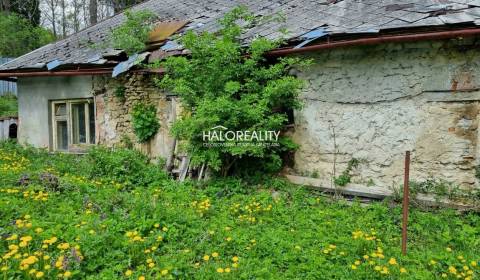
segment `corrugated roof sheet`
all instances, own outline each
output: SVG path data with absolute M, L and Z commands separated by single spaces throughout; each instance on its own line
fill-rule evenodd
M 246 43 L 256 36 L 264 36 L 271 39 L 285 37 L 279 30 L 284 29 L 288 31 L 287 39 L 298 39 L 312 30 L 321 30 L 330 36 L 340 34 L 373 33 L 394 28 L 429 27 L 450 26 L 456 24 L 463 24 L 480 25 L 480 0 L 259 0 L 255 1 L 247 0 L 151 0 L 132 8 L 136 10 L 148 9 L 156 13 L 161 21 L 169 21 L 173 20 L 188 21 L 186 29 L 195 29 L 201 31 L 214 31 L 218 26 L 216 21 L 235 6 L 246 5 L 255 15 L 264 16 L 280 14 L 286 18 L 284 22 L 269 22 L 253 27 L 244 34 L 244 39 Z M 21 57 L 0 66 L 0 71 L 25 68 L 33 68 L 48 64 L 53 61 L 60 61 L 62 65 L 85 64 L 98 57 L 97 64 L 101 61 L 101 55 L 112 50 L 100 50 L 90 47 L 94 44 L 102 42 L 108 37 L 109 31 L 122 23 L 125 18 L 123 14 L 119 14 L 60 41 L 43 47 Z

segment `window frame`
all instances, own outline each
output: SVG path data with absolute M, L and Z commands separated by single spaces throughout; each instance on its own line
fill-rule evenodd
M 88 146 L 95 145 L 96 137 L 91 138 L 90 121 L 90 104 L 93 104 L 93 116 L 97 115 L 95 114 L 96 107 L 93 98 L 83 98 L 81 99 L 76 99 L 54 100 L 51 101 L 51 113 L 52 127 L 51 131 L 52 141 L 52 150 L 62 152 L 70 152 L 79 150 L 79 148 Z M 72 106 L 71 105 L 84 104 L 85 114 L 84 120 L 85 124 L 85 143 L 73 143 L 73 118 L 74 120 Z M 58 121 L 67 121 L 67 149 L 60 149 L 58 146 Z M 56 115 L 55 107 L 60 104 L 65 104 L 66 108 L 66 112 L 65 115 L 59 116 Z M 95 131 L 93 131 L 94 137 L 95 135 Z M 89 141 L 93 139 L 93 143 Z

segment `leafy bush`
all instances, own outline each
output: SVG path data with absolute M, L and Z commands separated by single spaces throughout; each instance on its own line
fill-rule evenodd
M 132 114 L 132 122 L 134 131 L 140 143 L 146 142 L 154 137 L 160 127 L 160 124 L 157 115 L 157 111 L 155 105 L 150 105 L 143 103 L 138 103 L 133 107 Z
M 12 13 L 6 14 L 0 11 L 0 57 L 17 57 L 43 46 L 55 40 L 55 39 L 52 33 L 43 27 L 38 27 L 34 26 L 27 20 L 18 15 Z
M 124 12 L 126 19 L 124 23 L 112 30 L 109 40 L 114 48 L 124 50 L 129 55 L 131 55 L 139 52 L 145 50 L 149 35 L 157 18 L 155 14 L 148 10 L 136 11 L 127 10 Z
M 90 177 L 93 178 L 110 178 L 116 181 L 124 184 L 129 187 L 144 187 L 153 183 L 157 183 L 166 178 L 166 176 L 160 165 L 150 164 L 149 159 L 147 156 L 138 151 L 130 149 L 119 149 L 113 150 L 101 147 L 94 147 L 87 155 L 87 160 L 91 162 Z
M 357 168 L 360 162 L 358 159 L 352 158 L 348 163 L 346 168 L 342 173 L 341 175 L 335 178 L 334 179 L 334 184 L 337 186 L 341 186 L 341 187 L 345 186 L 349 183 L 351 182 L 351 171 L 355 168 Z
M 298 58 L 290 57 L 267 61 L 265 53 L 279 46 L 281 42 L 258 38 L 254 39 L 248 47 L 243 47 L 240 36 L 244 30 L 237 23 L 241 21 L 247 25 L 254 24 L 255 17 L 243 7 L 239 7 L 226 14 L 219 22 L 220 30 L 215 33 L 201 33 L 187 32 L 181 39 L 181 44 L 192 53 L 189 57 L 169 57 L 161 64 L 167 72 L 158 83 L 161 88 L 172 91 L 181 97 L 182 106 L 185 111 L 183 117 L 175 122 L 172 131 L 175 136 L 186 142 L 186 150 L 191 157 L 191 161 L 194 166 L 206 163 L 209 167 L 223 175 L 245 171 L 244 166 L 253 166 L 252 171 L 267 172 L 278 171 L 282 166 L 282 154 L 291 150 L 295 147 L 292 142 L 285 139 L 279 141 L 278 146 L 242 145 L 234 140 L 229 143 L 235 145 L 209 146 L 204 143 L 203 134 L 220 125 L 232 131 L 281 131 L 287 122 L 286 111 L 301 107 L 297 97 L 303 82 L 289 73 L 292 68 L 305 66 L 308 62 Z M 157 63 L 151 67 L 158 67 Z

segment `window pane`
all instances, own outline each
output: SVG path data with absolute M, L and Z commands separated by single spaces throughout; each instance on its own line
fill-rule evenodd
M 57 136 L 56 134 L 57 142 L 57 149 L 60 150 L 67 150 L 68 148 L 68 136 L 67 125 L 67 121 L 57 121 Z
M 89 117 L 90 135 L 90 143 L 93 144 L 95 143 L 95 115 L 94 106 L 93 102 L 91 103 L 89 103 Z
M 66 114 L 66 104 L 64 103 L 62 104 L 55 104 L 55 116 L 65 116 Z
M 83 103 L 79 104 L 72 104 L 72 136 L 73 134 L 72 144 L 75 144 L 86 143 L 86 130 L 85 109 L 85 105 L 86 104 Z

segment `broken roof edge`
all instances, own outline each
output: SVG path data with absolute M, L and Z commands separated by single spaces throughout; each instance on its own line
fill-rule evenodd
M 268 52 L 267 56 L 282 56 L 301 53 L 318 51 L 328 49 L 354 46 L 371 45 L 386 43 L 393 43 L 412 42 L 434 40 L 450 39 L 459 38 L 480 36 L 480 27 L 465 27 L 461 28 L 446 30 L 428 31 L 412 33 L 380 34 L 382 33 L 371 34 L 367 37 L 354 38 L 338 40 L 332 40 L 329 38 L 323 42 L 299 48 L 292 46 L 276 49 Z M 81 64 L 86 68 L 79 68 L 77 64 L 72 64 L 71 67 L 77 67 L 74 69 L 64 69 L 56 71 L 50 71 L 43 69 L 36 69 L 32 72 L 32 68 L 21 68 L 5 70 L 0 70 L 0 78 L 19 77 L 46 76 L 61 76 L 65 73 L 65 76 L 84 75 L 91 75 L 112 74 L 114 67 L 110 68 L 100 68 L 94 64 Z M 135 69 L 128 72 L 147 73 L 155 73 L 159 74 L 164 73 L 164 70 L 152 69 Z
M 22 55 L 3 64 L 0 64 L 0 68 L 5 65 L 13 63 L 33 53 L 45 48 L 58 44 L 65 42 L 74 37 L 77 37 L 84 33 L 95 30 L 99 26 L 115 17 L 124 16 L 127 9 L 128 10 L 135 10 L 139 7 L 145 4 L 145 2 L 135 4 L 128 8 L 118 13 L 114 14 L 99 21 L 92 25 L 83 28 L 76 32 L 58 40 L 47 44 Z M 10 70 L 15 71 L 23 68 L 15 68 Z M 0 73 L 4 73 L 9 70 L 0 70 Z M 29 68 L 24 68 L 27 69 Z
M 438 31 L 396 34 L 375 34 L 372 36 L 360 38 L 339 40 L 327 40 L 323 42 L 308 46 L 304 46 L 300 48 L 291 47 L 279 48 L 268 52 L 267 56 L 283 56 L 293 54 L 318 51 L 320 50 L 354 46 L 371 45 L 386 43 L 419 42 L 418 41 L 438 40 L 449 39 L 480 36 L 480 27 L 469 27 L 467 28 Z

